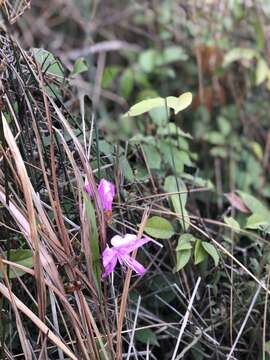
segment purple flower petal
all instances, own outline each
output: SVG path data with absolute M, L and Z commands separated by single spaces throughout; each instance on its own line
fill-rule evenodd
M 90 184 L 86 184 L 84 187 L 84 191 L 86 191 L 91 198 L 93 196 L 93 192 L 91 187 Z
M 115 195 L 115 188 L 114 184 L 109 181 L 105 179 L 101 179 L 97 190 L 102 204 L 103 209 L 110 212 L 112 211 L 112 205 L 113 199 Z M 93 196 L 93 192 L 92 188 L 90 184 L 85 184 L 84 189 L 92 199 Z
M 102 275 L 103 278 L 107 276 L 111 273 L 113 272 L 117 262 L 117 253 L 114 248 L 109 248 L 108 245 L 104 251 L 103 251 L 102 255 L 102 259 L 103 263 L 104 271 Z
M 117 248 L 128 245 L 132 242 L 136 241 L 137 237 L 136 235 L 132 234 L 127 234 L 123 237 L 118 235 L 115 235 L 111 240 L 111 245 Z
M 114 271 L 118 259 L 120 264 L 125 270 L 129 267 L 139 275 L 143 275 L 146 270 L 139 262 L 132 258 L 129 254 L 133 251 L 137 249 L 146 243 L 152 240 L 151 238 L 147 237 L 137 239 L 136 235 L 132 234 L 127 234 L 123 237 L 116 235 L 111 239 L 111 248 L 107 246 L 105 250 L 103 251 L 102 256 L 103 265 L 104 269 L 103 278 L 107 276 Z
M 104 210 L 111 211 L 112 211 L 112 205 L 113 199 L 115 195 L 115 188 L 114 184 L 109 181 L 108 181 L 105 179 L 101 179 L 100 183 L 98 187 L 98 191 Z
M 129 267 L 138 274 L 142 276 L 146 271 L 145 267 L 136 260 L 131 257 L 132 256 L 126 255 L 125 256 L 121 256 L 122 261 Z
M 148 242 L 152 240 L 152 239 L 148 237 L 144 237 L 140 239 L 137 239 L 136 235 L 128 234 L 127 234 L 123 237 L 122 237 L 118 235 L 114 236 L 111 240 L 111 243 L 116 250 L 121 254 L 128 254 L 137 249 Z

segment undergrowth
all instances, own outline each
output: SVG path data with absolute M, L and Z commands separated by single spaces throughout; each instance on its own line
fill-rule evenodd
M 270 15 L 267 5 L 250 1 L 190 2 L 166 0 L 140 3 L 127 1 L 123 9 L 119 2 L 107 1 L 106 6 L 90 1 L 61 3 L 36 1 L 27 12 L 29 1 L 0 1 L 2 20 L 0 31 L 0 106 L 1 114 L 0 137 L 0 227 L 1 231 L 0 262 L 0 342 L 2 359 L 232 359 L 269 359 L 270 335 L 268 325 L 269 263 L 269 124 L 268 117 L 269 67 L 267 21 Z M 104 276 L 105 250 L 116 251 L 110 239 L 115 236 L 136 235 L 137 241 L 148 239 L 140 248 L 126 248 L 125 253 L 115 252 L 117 259 L 109 276 Z M 106 207 L 100 189 L 102 179 L 112 184 L 113 202 Z M 134 267 L 135 258 L 147 271 Z

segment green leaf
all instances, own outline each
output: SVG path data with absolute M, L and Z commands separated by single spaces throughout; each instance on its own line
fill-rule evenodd
M 166 98 L 162 98 L 160 97 L 144 100 L 134 105 L 130 108 L 128 112 L 123 115 L 125 117 L 133 117 L 141 115 L 153 109 L 165 107 L 172 108 L 176 114 L 181 111 L 188 107 L 191 104 L 192 100 L 192 94 L 189 92 L 187 92 L 177 97 L 170 96 Z
M 158 16 L 157 20 L 162 24 L 170 25 L 172 20 L 173 10 L 173 2 L 171 1 L 163 1 L 165 2 L 160 2 L 159 6 L 157 8 L 157 16 Z
M 169 163 L 171 167 L 172 171 L 174 171 L 177 175 L 181 175 L 183 173 L 184 169 L 184 162 L 185 158 L 187 160 L 188 155 L 185 152 L 181 151 L 175 147 L 173 145 L 170 150 L 169 155 L 167 158 L 167 163 Z
M 123 115 L 125 117 L 130 116 L 128 117 L 132 117 L 140 115 L 150 111 L 151 110 L 155 108 L 159 108 L 160 107 L 165 106 L 165 101 L 163 98 L 159 97 L 158 97 L 156 98 L 155 98 L 144 100 L 134 105 L 130 108 L 128 112 Z
M 183 131 L 175 124 L 170 122 L 171 123 L 166 124 L 166 126 L 160 126 L 157 131 L 157 134 L 160 135 L 167 135 L 171 136 L 173 135 L 185 137 L 191 139 L 192 139 L 192 136 L 190 134 Z M 159 109 L 157 110 L 162 110 L 160 109 Z
M 173 170 L 175 165 L 175 170 L 180 174 L 182 174 L 184 169 L 184 165 L 189 166 L 193 166 L 193 162 L 191 160 L 188 152 L 177 149 L 179 148 L 173 147 L 172 152 L 173 152 L 174 160 L 174 165 L 172 160 L 171 162 L 172 168 Z
M 155 332 L 150 329 L 139 329 L 141 330 L 136 330 L 135 334 L 135 338 L 138 342 L 139 341 L 144 344 L 148 344 L 156 346 L 159 346 L 159 343 L 156 336 Z
M 258 159 L 262 160 L 264 155 L 262 147 L 260 144 L 254 141 L 252 142 L 250 142 L 251 149 L 252 149 L 255 155 Z
M 219 260 L 219 255 L 214 245 L 210 244 L 211 243 L 205 242 L 203 240 L 202 245 L 203 247 L 206 252 L 211 256 L 214 261 L 215 266 L 218 266 Z
M 269 340 L 265 342 L 265 351 L 269 353 L 270 355 L 270 340 Z
M 132 144 L 140 144 L 144 142 L 145 143 L 153 144 L 154 146 L 155 142 L 155 141 L 153 137 L 151 136 L 144 136 L 143 134 L 139 133 L 137 133 L 137 134 L 133 136 L 133 137 L 129 139 L 129 142 Z
M 177 97 L 170 96 L 166 98 L 167 100 L 167 106 L 173 109 L 175 113 L 176 114 L 188 107 L 191 104 L 192 100 L 192 94 L 191 92 L 187 92 Z
M 205 135 L 205 139 L 210 143 L 214 145 L 222 145 L 226 142 L 225 138 L 223 134 L 217 131 L 211 131 Z
M 161 126 L 162 126 L 163 129 L 166 123 L 167 123 L 168 115 L 166 107 L 158 107 L 160 108 L 155 108 L 151 110 L 150 110 L 149 114 L 152 120 L 156 125 Z
M 255 30 L 256 38 L 256 43 L 258 51 L 263 51 L 265 44 L 265 39 L 264 30 L 262 24 L 258 16 L 254 22 L 253 25 Z
M 61 91 L 59 86 L 53 83 L 50 84 L 45 86 L 45 90 L 48 96 L 53 97 L 51 98 L 56 98 L 56 96 L 61 97 Z
M 120 95 L 127 99 L 129 97 L 133 90 L 134 86 L 134 76 L 133 71 L 130 67 L 123 72 L 123 73 L 120 79 Z
M 113 65 L 111 66 L 106 67 L 103 73 L 102 81 L 101 84 L 103 89 L 107 89 L 111 87 L 116 77 L 119 73 L 122 67 Z
M 251 61 L 255 56 L 256 58 L 258 54 L 256 50 L 248 48 L 234 48 L 228 52 L 225 56 L 224 58 L 223 65 L 225 67 L 232 63 L 232 62 L 242 60 Z
M 136 70 L 134 73 L 134 81 L 138 86 L 140 88 L 147 88 L 140 92 L 138 96 L 140 101 L 146 98 L 146 97 L 141 95 L 146 92 L 151 92 L 156 93 L 151 96 L 148 97 L 154 97 L 159 95 L 153 89 L 149 89 L 149 87 L 151 87 L 147 74 L 145 74 L 142 70 L 138 69 L 138 72 L 136 68 Z
M 53 54 L 41 48 L 31 48 L 31 51 L 34 57 L 37 62 L 41 67 L 41 70 L 47 74 L 48 75 L 54 76 L 60 79 L 61 81 L 64 77 L 64 70 L 62 65 L 59 60 L 56 59 Z
M 173 79 L 177 78 L 176 77 L 176 74 L 174 70 L 174 69 L 167 67 L 159 67 L 156 71 L 156 75 L 157 73 L 161 81 L 162 80 L 166 78 Z
M 11 249 L 10 252 L 9 260 L 17 264 L 22 265 L 28 268 L 32 268 L 33 266 L 33 258 L 32 251 L 29 249 Z M 19 269 L 15 268 L 14 267 L 15 271 L 12 270 L 12 266 L 10 266 L 10 270 L 9 277 L 11 279 L 18 277 L 16 276 L 21 276 L 25 274 L 25 272 Z M 5 256 L 6 260 L 7 258 L 7 252 L 4 252 Z M 0 278 L 3 278 L 3 275 L 0 271 Z M 5 266 L 5 270 L 7 270 L 6 264 Z
M 237 193 L 238 193 L 245 204 L 250 210 L 252 213 L 256 213 L 265 216 L 270 216 L 270 212 L 269 211 L 264 204 L 263 204 L 253 196 L 247 193 L 241 191 L 237 191 Z
M 93 272 L 96 285 L 98 290 L 101 291 L 101 270 L 100 257 L 99 238 L 97 225 L 96 220 L 96 216 L 94 207 L 90 198 L 88 194 L 84 191 L 83 192 L 83 198 L 85 203 L 86 215 L 90 225 L 90 230 L 91 232 L 89 240 L 90 241 L 91 255 L 90 263 L 94 264 L 93 265 Z
M 169 47 L 168 47 L 164 50 L 161 58 L 157 60 L 157 64 L 159 65 L 163 65 L 178 61 L 185 61 L 189 58 L 188 57 L 185 51 L 182 47 L 178 46 L 171 46 Z
M 144 143 L 143 148 L 147 161 L 148 165 L 150 168 L 151 169 L 160 169 L 161 163 L 161 156 L 157 149 L 154 146 L 145 144 Z
M 250 229 L 255 229 L 253 230 L 259 229 L 260 231 L 263 227 L 267 227 L 270 223 L 269 222 L 270 219 L 268 215 L 266 218 L 264 214 L 257 213 L 253 213 L 252 215 L 247 218 L 247 222 L 245 228 Z
M 141 68 L 144 72 L 148 73 L 152 72 L 155 68 L 158 56 L 158 54 L 156 50 L 152 49 L 148 49 L 141 53 L 139 57 L 139 64 Z
M 231 125 L 227 118 L 223 117 L 224 116 L 219 116 L 218 119 L 218 125 L 220 130 L 223 135 L 224 136 L 228 136 L 231 130 Z
M 180 219 L 179 217 L 179 221 L 183 229 L 188 229 L 189 225 L 189 218 L 187 212 L 185 208 L 187 199 L 187 190 L 185 184 L 182 180 L 178 178 L 177 181 L 174 176 L 168 176 L 165 180 L 164 187 L 165 191 L 169 193 L 174 192 L 181 192 L 181 194 L 170 195 L 169 199 L 171 200 L 174 210 L 176 213 L 182 215 L 184 219 Z
M 207 180 L 203 178 L 196 176 L 192 176 L 194 175 L 184 173 L 184 174 L 181 175 L 181 177 L 190 182 L 193 186 L 195 185 L 199 187 L 202 187 L 210 189 L 214 189 L 214 187 L 213 183 L 209 180 Z
M 79 74 L 83 72 L 88 71 L 88 66 L 85 59 L 81 57 L 75 61 L 75 63 L 73 69 L 71 73 L 71 77 L 72 76 Z
M 148 181 L 149 179 L 149 174 L 145 166 L 144 166 L 140 164 L 139 163 L 136 167 L 135 171 L 134 169 L 134 173 L 136 180 L 137 180 L 141 182 L 142 181 Z
M 188 242 L 184 243 L 180 243 L 180 244 L 178 243 L 176 250 L 177 251 L 187 250 L 192 249 L 192 244 Z
M 230 217 L 224 217 L 224 222 L 232 228 L 232 230 L 233 230 L 237 233 L 239 233 L 241 229 L 240 225 L 239 224 L 234 218 Z
M 156 68 L 173 62 L 180 61 L 185 61 L 189 58 L 188 57 L 186 53 L 182 47 L 178 46 L 172 46 L 165 48 L 163 52 L 158 51 L 154 49 L 148 49 L 141 53 L 139 57 L 139 64 L 141 68 L 144 72 L 149 73 L 153 72 Z
M 182 193 L 180 194 L 171 195 L 170 197 L 172 201 L 174 209 L 177 213 L 181 213 L 181 209 L 185 207 L 187 200 L 187 189 L 185 184 L 182 180 L 171 175 L 171 176 L 166 177 L 165 181 L 164 186 L 165 191 L 169 193 L 174 192 L 178 192 Z
M 120 168 L 122 172 L 123 173 L 125 178 L 129 181 L 133 181 L 134 180 L 134 176 L 133 171 L 128 160 L 127 160 L 126 156 L 122 155 L 119 160 Z
M 106 155 L 108 155 L 108 156 L 113 154 L 114 152 L 114 146 L 106 141 L 104 140 L 99 140 L 98 143 L 99 151 Z
M 269 68 L 267 63 L 263 58 L 259 58 L 257 62 L 256 71 L 256 84 L 257 86 L 263 83 L 267 78 L 269 74 Z
M 205 250 L 202 245 L 202 241 L 201 240 L 197 240 L 195 244 L 195 249 L 194 253 L 195 265 L 196 265 L 204 261 L 208 255 L 208 254 Z
M 159 145 L 160 151 L 162 155 L 162 160 L 167 164 L 172 164 L 172 153 L 171 146 L 170 142 L 166 141 L 160 141 Z
M 196 239 L 193 236 L 193 235 L 186 233 L 187 234 L 183 234 L 179 237 L 177 246 L 175 251 L 186 250 L 192 249 L 192 245 L 191 242 L 192 242 Z
M 153 237 L 163 239 L 168 239 L 174 234 L 174 230 L 173 227 L 169 221 L 165 219 L 158 216 L 153 216 L 147 220 L 144 230 L 147 234 Z
M 191 250 L 189 249 L 187 250 L 177 251 L 176 254 L 176 266 L 174 271 L 176 272 L 181 270 L 189 261 L 191 256 Z
M 219 146 L 214 146 L 216 147 L 213 147 L 210 151 L 211 156 L 215 157 L 226 158 L 227 158 L 228 154 L 227 150 L 223 147 Z

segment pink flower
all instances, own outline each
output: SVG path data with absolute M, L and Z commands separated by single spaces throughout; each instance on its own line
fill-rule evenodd
M 104 271 L 102 275 L 103 278 L 107 276 L 114 271 L 116 265 L 118 260 L 124 269 L 130 268 L 140 275 L 144 274 L 146 270 L 141 264 L 130 256 L 130 253 L 142 246 L 153 239 L 146 237 L 137 240 L 137 235 L 127 234 L 123 237 L 116 235 L 111 239 L 111 243 L 112 247 L 106 247 L 102 254 L 102 259 L 103 263 Z
M 115 187 L 113 183 L 105 179 L 101 179 L 97 190 L 104 210 L 111 212 L 112 210 L 112 205 L 113 199 L 115 195 Z M 91 197 L 93 196 L 93 192 L 91 187 L 90 184 L 84 185 L 84 189 L 89 195 Z

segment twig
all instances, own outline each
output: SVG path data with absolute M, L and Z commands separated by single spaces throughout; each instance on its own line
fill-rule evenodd
M 227 360 L 231 359 L 231 357 L 240 338 L 248 320 L 254 306 L 256 302 L 258 296 L 262 287 L 263 286 L 259 285 L 255 294 L 253 298 L 247 313 L 245 318 L 238 333 L 238 334 L 232 347 L 229 354 L 226 359 Z
M 121 359 L 122 357 L 122 330 L 125 313 L 127 303 L 129 288 L 131 277 L 132 271 L 130 268 L 127 272 L 124 285 L 123 294 L 122 296 L 120 308 L 118 321 L 117 340 L 116 360 L 117 359 Z M 148 209 L 145 209 L 142 220 L 140 228 L 138 233 L 138 237 L 139 239 L 142 235 L 145 224 L 148 217 Z M 137 251 L 135 250 L 132 255 L 133 258 L 135 258 Z
M 264 313 L 263 320 L 263 334 L 262 355 L 262 360 L 265 360 L 266 344 L 265 346 L 266 340 L 266 332 L 267 322 L 267 318 L 268 302 L 269 294 L 270 293 L 266 292 L 265 299 Z M 268 289 L 269 288 L 270 278 L 270 265 L 268 265 L 268 272 L 266 285 Z
M 67 57 L 71 60 L 75 60 L 79 57 L 83 57 L 87 56 L 91 54 L 108 52 L 113 51 L 126 50 L 138 52 L 142 49 L 138 45 L 134 44 L 131 44 L 124 41 L 118 40 L 113 40 L 111 41 L 103 41 L 98 43 L 91 46 L 80 49 L 75 49 L 67 53 L 66 56 Z
M 131 350 L 133 346 L 134 338 L 136 327 L 138 316 L 139 315 L 139 311 L 141 300 L 141 296 L 139 296 L 138 299 L 136 311 L 135 315 L 134 322 L 130 339 L 129 347 L 128 352 L 127 358 L 129 359 L 129 358 L 131 354 Z M 135 352 L 135 349 L 134 350 Z
M 201 277 L 199 277 L 197 281 L 194 289 L 186 312 L 185 315 L 179 334 L 177 341 L 172 358 L 172 360 L 175 360 L 182 337 L 183 334 L 188 321 L 188 320 L 191 310 L 195 297 L 196 294 L 201 280 Z

